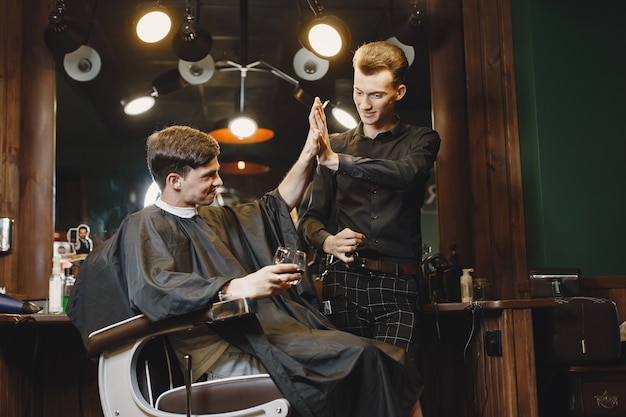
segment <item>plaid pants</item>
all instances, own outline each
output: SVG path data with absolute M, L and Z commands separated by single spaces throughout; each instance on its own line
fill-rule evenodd
M 416 360 L 418 347 L 418 327 L 419 303 L 417 277 L 404 275 L 400 276 L 362 269 L 350 269 L 340 263 L 330 268 L 323 282 L 322 296 L 324 301 L 329 300 L 332 311 L 327 317 L 340 329 L 357 335 L 390 343 L 406 350 L 409 357 Z

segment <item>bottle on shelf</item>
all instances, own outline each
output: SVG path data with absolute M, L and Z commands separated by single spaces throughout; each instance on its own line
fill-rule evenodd
M 63 295 L 64 279 L 61 268 L 61 260 L 59 256 L 53 256 L 53 264 L 52 273 L 49 280 L 49 287 L 48 310 L 48 314 L 61 314 L 63 311 Z
M 75 282 L 75 278 L 73 275 L 71 266 L 65 269 L 64 283 L 63 298 L 63 303 L 62 301 L 63 309 L 63 313 L 66 313 L 67 304 L 73 288 Z
M 461 295 L 461 301 L 464 303 L 473 302 L 473 281 L 472 277 L 471 272 L 475 272 L 473 268 L 464 268 L 463 273 L 460 279 Z

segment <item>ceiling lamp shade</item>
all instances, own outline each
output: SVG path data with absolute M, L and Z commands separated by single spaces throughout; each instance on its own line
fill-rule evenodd
M 331 105 L 331 113 L 335 120 L 340 124 L 347 129 L 351 129 L 357 126 L 358 122 L 351 112 L 350 112 L 341 106 L 341 102 L 336 105 Z
M 415 49 L 413 46 L 407 45 L 401 42 L 394 36 L 389 38 L 386 41 L 397 46 L 401 49 L 402 49 L 407 59 L 409 67 L 413 64 L 415 57 Z
M 428 27 L 426 16 L 418 9 L 417 1 L 413 0 L 411 3 L 411 11 L 408 17 L 404 18 L 395 25 L 395 31 L 394 29 L 395 37 L 403 44 L 413 46 L 420 42 L 422 42 L 427 39 Z
M 248 144 L 259 143 L 267 141 L 274 137 L 274 133 L 271 129 L 263 128 L 257 128 L 253 134 L 245 138 L 239 137 L 232 133 L 228 127 L 219 127 L 208 133 L 218 142 L 224 144 Z
M 215 71 L 215 62 L 210 54 L 198 62 L 187 61 L 180 59 L 178 65 L 178 71 L 184 80 L 193 85 L 200 85 L 205 83 L 211 79 Z
M 149 110 L 154 106 L 156 102 L 156 98 L 158 95 L 157 91 L 153 89 L 151 92 L 133 95 L 121 101 L 124 111 L 128 115 L 132 116 L 137 115 L 144 113 Z
M 329 69 L 329 61 L 321 58 L 314 54 L 309 50 L 305 48 L 301 48 L 295 55 L 293 61 L 293 65 L 297 76 L 303 80 L 312 81 L 319 80 L 325 76 Z
M 243 144 L 263 142 L 274 138 L 274 133 L 271 129 L 259 128 L 257 122 L 248 114 L 244 111 L 245 95 L 245 81 L 248 71 L 262 70 L 254 68 L 263 63 L 260 61 L 256 61 L 245 66 L 232 61 L 226 61 L 228 67 L 220 69 L 223 71 L 240 71 L 240 77 L 239 106 L 239 111 L 231 120 L 218 122 L 218 127 L 209 133 L 220 143 Z
M 220 173 L 228 174 L 243 175 L 254 175 L 266 173 L 270 171 L 270 168 L 267 166 L 262 164 L 240 160 L 235 162 L 225 162 L 220 164 Z
M 138 20 L 136 26 L 136 33 L 139 39 L 147 43 L 155 43 L 160 41 L 167 36 L 171 28 L 172 24 L 166 8 L 157 0 L 154 5 L 148 8 L 142 16 Z
M 76 51 L 66 54 L 63 61 L 64 68 L 67 74 L 72 78 L 77 81 L 83 82 L 92 80 L 99 74 L 101 67 L 101 60 L 99 54 L 92 48 L 86 45 L 81 45 Z
M 187 86 L 187 82 L 183 79 L 177 69 L 172 69 L 163 73 L 153 80 L 152 85 L 153 88 L 156 93 L 152 93 L 157 97 L 172 93 L 186 86 Z
M 350 31 L 344 22 L 336 16 L 324 14 L 323 8 L 317 0 L 308 0 L 309 5 L 315 14 L 315 18 L 304 24 L 299 33 L 299 41 L 304 47 L 318 56 L 323 59 L 328 59 L 339 55 L 347 49 L 351 41 Z
M 237 138 L 244 139 L 251 136 L 255 133 L 258 128 L 256 121 L 250 116 L 246 114 L 241 113 L 229 121 L 228 128 Z
M 64 0 L 57 0 L 55 3 L 55 8 L 48 17 L 49 22 L 44 31 L 44 41 L 49 48 L 56 53 L 61 54 L 67 54 L 76 50 L 86 42 L 86 32 L 80 23 L 75 19 L 65 16 L 66 7 Z
M 172 40 L 172 47 L 177 57 L 185 61 L 194 62 L 202 60 L 209 54 L 213 44 L 212 37 L 208 31 L 203 28 L 196 25 L 192 7 L 186 7 L 185 12 L 185 18 L 180 28 L 175 34 Z

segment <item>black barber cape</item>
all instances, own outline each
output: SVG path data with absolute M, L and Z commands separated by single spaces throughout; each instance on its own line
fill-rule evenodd
M 271 263 L 273 252 L 279 244 L 296 247 L 298 238 L 286 205 L 276 190 L 257 201 L 232 207 L 203 207 L 198 209 L 198 215 L 190 219 L 177 217 L 152 205 L 127 217 L 113 236 L 89 255 L 81 266 L 67 309 L 68 315 L 80 332 L 84 343 L 91 332 L 141 313 L 155 321 L 204 309 L 214 302 L 221 287 L 234 277 L 241 277 Z M 389 344 L 362 338 L 335 329 L 319 311 L 309 306 L 292 288 L 282 296 L 259 301 L 259 311 L 255 316 L 210 325 L 213 331 L 237 347 L 258 357 L 295 410 L 295 415 L 303 417 L 350 417 L 354 416 L 399 417 L 406 415 L 409 404 L 401 404 L 405 379 L 404 351 Z

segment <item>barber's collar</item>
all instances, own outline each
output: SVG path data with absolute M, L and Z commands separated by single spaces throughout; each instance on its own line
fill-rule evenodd
M 394 114 L 395 119 L 396 123 L 390 130 L 383 132 L 379 133 L 375 138 L 370 138 L 364 134 L 364 125 L 362 121 L 360 121 L 355 129 L 355 134 L 361 138 L 378 139 L 382 139 L 387 137 L 392 138 L 397 137 L 400 132 L 402 128 L 402 124 L 400 122 L 400 118 L 398 114 Z
M 178 207 L 172 206 L 168 204 L 159 198 L 154 204 L 161 209 L 176 216 L 183 218 L 191 218 L 197 215 L 197 211 L 196 207 Z

